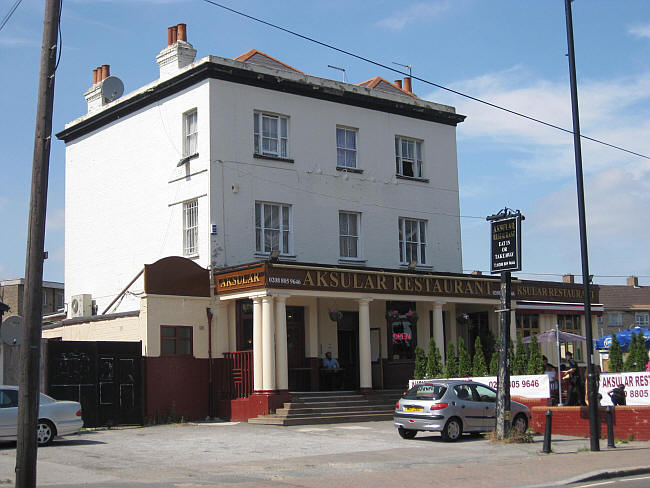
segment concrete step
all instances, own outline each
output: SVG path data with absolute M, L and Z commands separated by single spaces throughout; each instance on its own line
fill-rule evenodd
M 311 425 L 320 424 L 365 422 L 376 421 L 388 421 L 393 419 L 393 410 L 389 412 L 379 412 L 355 414 L 350 414 L 330 416 L 314 416 L 308 417 L 288 418 L 271 414 L 272 415 L 261 416 L 247 420 L 250 423 L 259 424 L 288 426 L 293 425 Z
M 278 415 L 293 416 L 309 414 L 311 415 L 332 414 L 332 413 L 339 414 L 362 412 L 387 411 L 391 411 L 394 410 L 394 405 L 390 404 L 381 404 L 377 405 L 359 405 L 349 406 L 337 405 L 328 407 L 310 408 L 283 408 L 277 409 L 275 413 Z

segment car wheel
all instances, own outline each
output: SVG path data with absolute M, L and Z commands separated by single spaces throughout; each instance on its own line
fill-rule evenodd
M 522 414 L 518 414 L 515 418 L 512 425 L 513 430 L 521 434 L 525 433 L 528 427 L 528 420 L 526 416 Z
M 458 440 L 462 435 L 462 425 L 461 420 L 455 417 L 448 420 L 443 429 L 441 433 L 443 440 L 449 442 L 453 442 Z
M 413 439 L 417 435 L 417 431 L 415 430 L 408 430 L 401 427 L 399 427 L 398 430 L 399 435 L 404 439 Z
M 55 430 L 54 426 L 50 421 L 46 420 L 39 420 L 37 426 L 37 442 L 39 446 L 45 446 L 51 444 L 55 436 Z

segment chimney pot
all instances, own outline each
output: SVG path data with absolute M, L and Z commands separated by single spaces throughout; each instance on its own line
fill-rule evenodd
M 398 86 L 401 90 L 402 88 L 402 80 L 400 79 L 396 80 L 394 81 L 396 82 L 394 82 L 396 86 Z
M 412 93 L 412 82 L 411 77 L 405 77 L 404 80 L 404 90 L 408 92 L 408 93 Z
M 98 81 L 98 75 L 96 67 L 94 70 L 93 68 L 93 85 L 97 83 Z
M 636 287 L 638 287 L 638 277 L 636 276 L 631 276 L 627 278 L 627 286 Z
M 575 276 L 572 274 L 566 274 L 564 275 L 563 276 L 563 282 L 566 283 L 575 283 Z
M 178 30 L 178 26 L 173 26 L 172 28 L 171 26 L 172 34 L 172 44 L 176 43 L 177 41 Z
M 184 23 L 179 23 L 177 27 L 177 36 L 178 40 L 183 40 L 181 41 L 187 42 L 187 31 L 186 24 Z
M 174 44 L 173 43 L 173 27 L 169 27 L 168 30 L 168 45 Z
M 106 78 L 110 76 L 110 66 L 106 64 L 101 66 L 101 81 L 105 80 Z

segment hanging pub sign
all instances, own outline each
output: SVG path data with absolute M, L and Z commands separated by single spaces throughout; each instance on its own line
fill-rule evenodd
M 521 223 L 522 215 L 518 212 L 498 219 L 491 220 L 491 273 L 499 273 L 507 271 L 521 271 Z

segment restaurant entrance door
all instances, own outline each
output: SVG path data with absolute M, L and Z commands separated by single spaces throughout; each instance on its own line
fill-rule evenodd
M 359 388 L 359 317 L 358 312 L 343 312 L 343 317 L 338 323 L 337 337 L 338 343 L 338 359 L 342 372 L 341 390 L 355 390 Z

